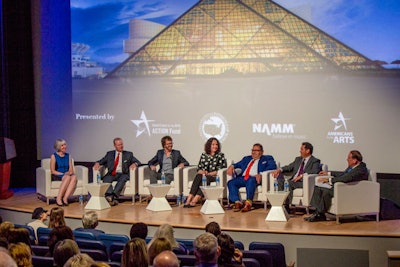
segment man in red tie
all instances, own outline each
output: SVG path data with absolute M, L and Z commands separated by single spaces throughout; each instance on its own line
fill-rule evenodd
M 261 184 L 261 172 L 276 169 L 276 164 L 274 158 L 270 155 L 263 155 L 263 147 L 260 143 L 255 143 L 251 151 L 251 156 L 246 156 L 240 161 L 228 167 L 227 174 L 235 177 L 229 181 L 227 185 L 229 190 L 229 200 L 232 204 L 235 212 L 239 211 L 246 212 L 250 211 L 252 207 L 252 203 L 257 186 Z M 239 188 L 246 187 L 246 201 L 242 202 L 239 195 Z M 240 173 L 236 176 L 235 173 L 235 169 L 240 169 Z
M 111 184 L 106 192 L 105 196 L 110 205 L 114 206 L 118 204 L 117 200 L 120 194 L 126 183 L 129 179 L 129 170 L 134 169 L 141 164 L 139 160 L 134 157 L 132 152 L 123 150 L 123 141 L 120 137 L 116 137 L 113 142 L 115 149 L 116 150 L 108 151 L 104 157 L 96 162 L 93 168 L 94 170 L 98 170 L 102 164 L 109 170 L 103 178 L 102 177 L 104 183 L 111 183 L 114 181 L 118 181 L 114 189 Z

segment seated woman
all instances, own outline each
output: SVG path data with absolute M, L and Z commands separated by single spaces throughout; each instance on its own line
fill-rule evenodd
M 61 139 L 57 139 L 54 145 L 56 152 L 50 156 L 50 167 L 52 179 L 54 181 L 61 181 L 60 188 L 56 200 L 56 204 L 59 206 L 68 206 L 68 199 L 73 193 L 76 187 L 77 183 L 77 178 L 75 174 L 72 162 L 72 158 L 70 156 L 66 151 L 67 145 L 65 140 Z
M 204 196 L 199 186 L 202 184 L 202 176 L 205 175 L 207 179 L 207 185 L 210 185 L 211 182 L 215 182 L 218 170 L 222 169 L 227 167 L 227 165 L 225 157 L 221 150 L 220 142 L 216 138 L 212 137 L 207 140 L 205 146 L 204 151 L 201 155 L 198 165 L 198 171 L 196 176 L 193 181 L 189 195 L 184 206 L 186 208 L 195 207 L 196 203 Z
M 151 241 L 147 244 L 148 249 L 150 248 L 155 241 L 159 238 L 164 238 L 169 241 L 170 244 L 173 252 L 176 254 L 187 255 L 189 252 L 185 245 L 177 241 L 174 236 L 174 230 L 172 226 L 168 224 L 163 224 L 159 226 L 159 227 L 156 231 Z

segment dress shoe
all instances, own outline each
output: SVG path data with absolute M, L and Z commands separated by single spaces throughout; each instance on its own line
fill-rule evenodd
M 64 205 L 63 201 L 60 205 L 57 201 L 56 199 L 56 205 L 60 207 L 64 206 Z
M 62 203 L 63 201 L 63 206 L 69 206 L 68 201 L 65 202 L 63 199 Z
M 241 202 L 237 201 L 238 202 L 235 202 L 233 209 L 234 212 L 238 212 L 243 208 L 243 204 Z
M 107 201 L 108 203 L 109 201 L 110 206 L 112 201 L 113 203 L 113 197 L 111 196 L 107 196 L 105 197 Z
M 324 213 L 315 213 L 309 217 L 303 219 L 309 222 L 315 222 L 322 221 L 326 221 L 326 217 Z
M 247 212 L 251 210 L 252 208 L 252 204 L 248 201 L 246 201 L 243 208 L 242 208 L 241 212 Z

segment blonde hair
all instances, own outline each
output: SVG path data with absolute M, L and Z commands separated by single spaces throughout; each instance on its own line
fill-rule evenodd
M 56 139 L 54 146 L 54 149 L 57 151 L 59 151 L 62 145 L 66 144 L 66 141 L 63 139 Z
M 174 231 L 172 226 L 168 224 L 162 224 L 164 225 L 160 225 L 160 226 L 156 231 L 153 238 L 148 245 L 149 248 L 150 246 L 155 239 L 163 237 L 167 239 L 170 243 L 172 247 L 173 248 L 177 248 L 180 246 L 174 237 Z
M 32 256 L 30 247 L 26 244 L 21 242 L 15 244 L 11 244 L 9 247 L 10 256 L 13 258 L 16 263 L 18 267 L 29 267 L 33 266 L 32 261 Z
M 89 267 L 94 265 L 95 263 L 95 262 L 88 254 L 84 253 L 79 253 L 69 258 L 64 265 L 64 267 Z
M 133 238 L 124 246 L 123 253 L 121 261 L 121 266 L 124 267 L 145 267 L 149 266 L 149 262 L 148 255 L 146 248 L 146 244 L 144 240 L 140 238 Z

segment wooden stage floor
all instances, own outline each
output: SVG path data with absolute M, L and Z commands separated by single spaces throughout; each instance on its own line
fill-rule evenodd
M 223 230 L 235 232 L 276 233 L 314 235 L 352 236 L 369 237 L 400 237 L 400 220 L 393 220 L 376 222 L 374 218 L 358 217 L 352 216 L 343 218 L 341 224 L 336 224 L 334 217 L 332 216 L 329 221 L 312 223 L 306 222 L 302 218 L 308 215 L 299 212 L 291 216 L 287 222 L 278 222 L 264 221 L 267 215 L 269 210 L 265 210 L 262 205 L 252 211 L 247 213 L 235 212 L 231 210 L 225 210 L 225 214 L 207 215 L 200 213 L 201 206 L 187 209 L 181 206 L 177 208 L 171 201 L 172 211 L 153 212 L 153 211 L 146 210 L 147 202 L 133 204 L 129 199 L 116 206 L 98 212 L 100 222 L 131 224 L 135 222 L 143 222 L 151 226 L 158 226 L 165 223 L 170 223 L 174 228 L 203 229 L 206 224 L 212 221 L 218 222 Z M 35 208 L 40 206 L 48 210 L 57 205 L 53 204 L 48 205 L 43 201 L 38 199 L 33 188 L 16 189 L 13 197 L 5 200 L 0 200 L 0 208 L 3 209 L 31 213 Z M 79 203 L 75 202 L 64 208 L 66 218 L 80 219 L 85 210 Z

